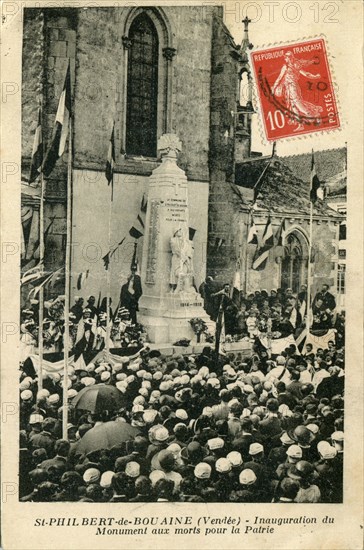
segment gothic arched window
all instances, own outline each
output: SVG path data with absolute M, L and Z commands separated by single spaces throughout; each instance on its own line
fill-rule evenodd
M 126 153 L 132 155 L 140 155 L 148 157 L 155 157 L 157 153 L 157 119 L 158 97 L 158 66 L 159 46 L 158 35 L 154 24 L 148 15 L 142 12 L 133 22 L 130 28 L 129 35 L 131 42 L 128 60 L 127 95 L 126 140 Z

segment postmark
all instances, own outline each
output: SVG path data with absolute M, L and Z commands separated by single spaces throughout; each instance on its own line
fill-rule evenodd
M 330 70 L 327 49 L 324 38 L 323 37 L 257 50 L 251 52 L 251 62 L 253 69 L 266 139 L 270 141 L 318 132 L 334 130 L 340 128 L 340 121 L 333 81 Z

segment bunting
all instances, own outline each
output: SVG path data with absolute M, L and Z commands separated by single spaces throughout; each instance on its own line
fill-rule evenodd
M 145 227 L 145 222 L 147 207 L 147 201 L 144 195 L 143 195 L 141 203 L 140 210 L 137 216 L 137 218 L 133 226 L 130 228 L 129 233 L 130 236 L 135 239 L 138 239 L 144 235 Z

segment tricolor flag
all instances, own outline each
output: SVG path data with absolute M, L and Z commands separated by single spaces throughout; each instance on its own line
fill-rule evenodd
M 30 184 L 34 182 L 40 174 L 43 161 L 43 153 L 42 130 L 42 118 L 41 107 L 39 107 L 38 114 L 38 121 L 34 137 L 30 170 L 29 183 Z
M 77 290 L 81 290 L 83 285 L 87 279 L 89 274 L 89 270 L 85 271 L 87 272 L 81 272 L 78 277 L 77 280 Z
M 312 203 L 315 203 L 318 197 L 318 191 L 320 187 L 320 182 L 317 175 L 316 170 L 314 158 L 314 153 L 312 149 L 311 171 L 311 178 L 310 195 L 310 199 Z
M 248 244 L 253 244 L 257 245 L 258 243 L 257 229 L 255 225 L 254 219 L 252 217 L 248 234 L 247 243 Z
M 41 288 L 47 286 L 53 287 L 56 283 L 58 281 L 61 279 L 61 274 L 64 268 L 63 267 L 57 270 L 57 271 L 45 274 L 41 277 L 39 285 L 30 290 L 29 295 L 28 294 L 29 299 L 35 299 L 38 294 Z
M 273 233 L 270 216 L 269 216 L 263 233 L 262 242 L 261 246 L 257 249 L 253 259 L 252 269 L 262 271 L 265 267 L 269 256 L 269 252 L 271 248 L 272 248 L 274 244 Z
M 123 239 L 111 250 L 105 255 L 102 259 L 104 263 L 104 267 L 107 271 L 109 266 L 110 260 L 117 250 L 123 243 L 125 241 L 125 237 L 123 237 Z
M 59 102 L 53 132 L 52 140 L 44 160 L 42 167 L 43 173 L 47 178 L 50 175 L 58 159 L 62 156 L 64 152 L 69 131 L 69 123 L 71 115 L 71 89 L 70 68 L 70 64 L 69 62 L 63 89 Z
M 285 218 L 283 218 L 280 226 L 277 232 L 276 237 L 277 242 L 277 246 L 283 246 L 283 235 L 285 231 Z
M 41 263 L 38 263 L 37 265 L 28 270 L 24 272 L 21 278 L 21 285 L 23 285 L 39 280 L 41 276 Z
M 25 266 L 25 267 L 31 263 L 34 259 L 39 259 L 40 257 L 40 240 L 39 233 L 30 252 L 28 249 L 26 256 L 26 262 L 24 262 Z M 53 225 L 55 218 L 55 216 L 50 219 L 50 222 L 44 232 L 44 243 L 45 243 L 48 236 L 50 230 Z
M 140 211 L 134 224 L 129 230 L 129 234 L 132 238 L 137 239 L 138 239 L 144 235 L 145 226 L 145 222 L 147 206 L 147 199 L 146 201 L 144 194 L 141 202 Z
M 115 162 L 115 142 L 114 131 L 115 123 L 113 123 L 113 126 L 109 144 L 108 154 L 105 171 L 105 175 L 109 185 L 111 185 L 111 200 L 113 200 L 113 178 Z

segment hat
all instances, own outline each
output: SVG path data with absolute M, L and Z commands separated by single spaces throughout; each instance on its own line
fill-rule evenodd
M 28 390 L 25 390 L 21 392 L 20 397 L 22 401 L 30 401 L 32 399 L 33 395 L 32 391 Z
M 128 477 L 136 478 L 137 477 L 140 475 L 140 464 L 134 461 L 131 461 L 127 463 L 125 468 L 125 472 Z
M 144 411 L 144 406 L 140 404 L 134 404 L 131 410 L 132 414 L 139 413 Z
M 30 415 L 29 424 L 32 425 L 43 422 L 44 418 L 42 415 L 35 413 Z
M 111 487 L 111 483 L 112 479 L 115 474 L 115 472 L 110 471 L 112 470 L 107 470 L 109 471 L 103 473 L 100 480 L 100 486 L 104 489 L 108 489 Z
M 283 445 L 290 445 L 294 444 L 295 441 L 289 436 L 287 432 L 283 432 L 283 433 L 280 437 L 280 441 L 281 441 Z
M 50 392 L 46 389 L 41 389 L 43 390 L 39 390 L 37 394 L 37 400 L 40 399 L 44 398 L 48 398 L 50 394 Z
M 151 424 L 155 419 L 158 413 L 155 409 L 147 409 L 149 410 L 145 410 L 143 414 L 143 419 L 146 424 Z
M 299 459 L 302 458 L 302 448 L 297 445 L 293 444 L 287 449 L 286 453 L 288 457 Z
M 157 442 L 163 442 L 167 440 L 169 436 L 169 434 L 168 430 L 164 427 L 159 427 L 154 434 L 154 437 Z
M 209 378 L 207 381 L 207 385 L 208 384 L 215 388 L 220 388 L 220 382 L 218 378 L 214 377 L 213 378 Z
M 75 389 L 69 389 L 67 393 L 68 397 L 68 399 L 71 399 L 75 397 L 78 393 Z
M 245 485 L 250 485 L 254 484 L 257 478 L 253 470 L 249 469 L 243 469 L 239 476 L 239 480 L 240 484 Z
M 24 391 L 30 388 L 31 383 L 27 380 L 25 378 L 20 384 L 20 391 Z
M 108 381 L 109 380 L 111 375 L 110 376 L 110 372 L 106 371 L 105 371 L 101 373 L 101 381 L 104 382 Z
M 125 380 L 121 380 L 116 383 L 116 387 L 120 392 L 125 393 L 127 388 L 127 382 L 126 384 Z
M 337 450 L 326 441 L 320 441 L 317 446 L 317 449 L 321 457 L 322 458 L 326 460 L 335 458 L 337 454 Z
M 221 438 L 216 437 L 216 438 L 209 439 L 207 442 L 207 445 L 210 450 L 214 450 L 223 448 L 224 446 L 224 440 Z
M 276 362 L 277 366 L 285 365 L 286 360 L 284 356 L 280 355 L 276 357 Z
M 226 457 L 230 462 L 233 467 L 237 467 L 242 465 L 243 464 L 243 460 L 241 455 L 239 452 L 235 451 L 230 451 L 232 452 L 228 453 Z
M 149 478 L 154 488 L 155 486 L 158 481 L 162 479 L 166 479 L 166 477 L 165 473 L 161 470 L 154 470 L 150 473 Z
M 143 387 L 141 387 L 138 391 L 138 392 L 141 396 L 145 398 L 149 397 L 149 392 L 147 388 Z
M 211 470 L 212 472 L 211 466 L 207 463 L 203 462 L 199 462 L 195 467 L 194 470 L 194 474 L 197 479 L 209 479 L 211 475 Z
M 59 402 L 60 400 L 60 396 L 57 394 L 53 394 L 48 397 L 48 402 L 51 404 L 55 404 Z
M 259 443 L 254 443 L 250 445 L 249 450 L 249 454 L 250 456 L 254 456 L 264 451 L 264 446 Z
M 313 434 L 317 434 L 319 431 L 319 426 L 316 424 L 309 424 L 306 426 Z
M 101 475 L 99 470 L 95 468 L 89 468 L 84 472 L 83 476 L 83 480 L 86 482 L 84 483 L 97 483 L 99 480 Z
M 177 418 L 181 420 L 186 420 L 188 419 L 188 415 L 186 411 L 183 409 L 177 409 L 175 412 L 176 419 Z
M 179 444 L 175 443 L 171 443 L 167 448 L 166 450 L 171 452 L 172 453 L 176 456 L 181 452 L 181 447 Z
M 163 376 L 163 373 L 160 371 L 156 371 L 152 376 L 153 379 L 156 380 L 161 380 Z
M 231 471 L 232 467 L 232 465 L 230 461 L 226 458 L 220 458 L 216 461 L 215 465 L 216 471 L 220 473 L 228 473 Z
M 332 441 L 339 442 L 343 442 L 344 440 L 344 432 L 342 431 L 335 431 L 335 432 L 331 434 L 331 437 Z
M 213 412 L 212 408 L 207 406 L 206 408 L 205 406 L 202 412 L 202 415 L 205 416 L 211 417 L 213 416 Z

